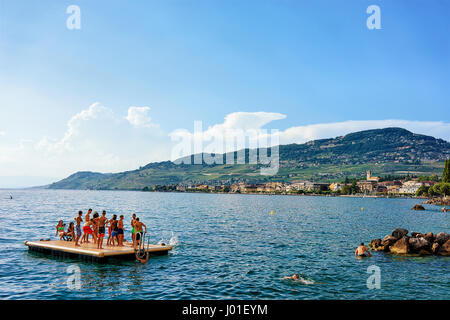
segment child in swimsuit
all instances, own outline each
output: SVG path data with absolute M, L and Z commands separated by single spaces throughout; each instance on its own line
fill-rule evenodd
M 117 218 L 117 215 L 113 215 L 113 218 L 107 221 L 108 225 L 109 223 L 108 231 L 109 235 L 107 241 L 107 245 L 110 245 L 114 246 L 114 241 L 113 228 L 114 220 L 118 219 Z
M 97 248 L 99 249 L 103 249 L 102 244 L 103 246 L 103 239 L 105 235 L 105 226 L 107 222 L 106 213 L 106 212 L 104 209 L 102 212 L 102 216 L 98 218 L 97 218 L 98 232 Z
M 74 241 L 75 237 L 74 222 L 70 222 L 69 227 L 68 225 L 67 233 L 66 231 L 65 235 L 70 236 L 72 237 L 72 241 Z
M 132 216 L 131 225 L 132 229 L 131 230 L 131 238 L 132 236 L 133 248 L 135 245 L 135 230 L 134 223 L 136 218 L 136 214 L 133 214 Z
M 111 227 L 112 231 L 111 235 L 112 239 L 111 244 L 112 242 L 112 246 L 114 246 L 115 238 L 119 243 L 118 236 L 118 230 L 117 223 L 118 223 L 117 219 L 117 215 L 113 215 L 113 218 L 111 220 Z
M 82 216 L 82 211 L 80 211 L 79 210 L 78 215 L 74 220 L 75 220 L 77 224 L 76 227 L 76 239 L 74 239 L 75 241 L 75 246 L 79 246 L 78 242 L 81 236 L 81 222 L 83 221 Z
M 83 235 L 81 241 L 81 243 L 86 242 L 84 243 L 89 243 L 88 238 L 89 240 L 89 234 L 92 234 L 93 232 L 90 226 L 92 224 L 90 220 L 90 213 L 93 211 L 90 208 L 85 216 L 85 222 L 83 228 Z
M 118 222 L 118 236 L 119 246 L 123 246 L 124 232 L 124 225 L 123 221 L 124 217 L 123 215 L 120 215 L 120 220 Z
M 111 232 L 112 234 L 111 226 L 113 219 L 111 219 L 107 221 L 107 225 L 109 225 L 108 227 L 108 231 L 107 246 L 111 245 L 111 238 L 112 240 Z
M 60 240 L 62 240 L 62 236 L 63 237 L 65 233 L 64 229 L 65 227 L 65 223 L 64 225 L 63 220 L 61 220 L 58 223 L 57 227 L 56 225 L 56 231 L 55 236 L 58 235 L 60 236 Z
M 93 217 L 93 219 L 91 219 L 92 227 L 92 235 L 94 240 L 94 244 L 97 243 L 98 236 L 99 230 L 99 224 L 98 220 L 99 218 L 99 214 L 96 212 L 94 212 Z
M 147 232 L 147 228 L 145 224 L 139 221 L 139 218 L 136 218 L 134 225 L 135 226 L 136 238 L 134 249 L 135 248 L 139 246 L 139 243 L 143 237 L 143 226 L 145 229 L 146 234 Z
M 83 229 L 83 236 L 81 242 L 82 243 L 89 243 L 88 238 L 89 240 L 89 235 L 92 235 L 93 233 L 93 231 L 90 226 L 92 223 L 92 221 L 91 220 L 87 220 L 84 224 Z

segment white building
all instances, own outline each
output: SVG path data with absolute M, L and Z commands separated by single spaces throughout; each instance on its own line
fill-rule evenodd
M 407 181 L 402 184 L 398 191 L 400 194 L 415 194 L 422 185 L 422 183 L 415 181 Z

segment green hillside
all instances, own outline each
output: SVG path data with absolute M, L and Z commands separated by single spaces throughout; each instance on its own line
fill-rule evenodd
M 170 161 L 151 163 L 136 170 L 111 174 L 106 174 L 90 172 L 78 172 L 58 182 L 51 184 L 48 188 L 61 189 L 111 189 L 140 190 L 146 186 L 185 183 L 219 183 L 226 184 L 241 181 L 252 183 L 275 181 L 287 182 L 297 180 L 310 180 L 320 182 L 328 182 L 350 178 L 361 178 L 369 168 L 376 175 L 404 175 L 409 174 L 420 175 L 441 174 L 445 159 L 450 157 L 450 143 L 443 140 L 423 135 L 415 134 L 400 128 L 386 128 L 352 133 L 341 137 L 311 141 L 304 144 L 281 145 L 279 149 L 280 157 L 280 168 L 277 174 L 272 176 L 260 176 L 260 164 L 235 165 L 179 164 Z M 244 152 L 248 161 L 249 149 Z

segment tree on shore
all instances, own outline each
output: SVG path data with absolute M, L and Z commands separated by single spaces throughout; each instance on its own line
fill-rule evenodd
M 442 180 L 443 183 L 450 183 L 450 159 L 448 159 L 445 161 L 443 173 Z
M 432 197 L 441 195 L 440 196 L 444 197 L 450 194 L 450 183 L 448 183 L 440 182 L 431 187 L 428 188 L 428 196 Z
M 347 195 L 359 193 L 360 191 L 359 187 L 357 186 L 356 181 L 353 181 L 351 185 L 345 185 L 341 190 L 341 194 Z
M 440 187 L 440 192 L 443 197 L 444 197 L 450 194 L 450 183 L 443 183 Z
M 416 194 L 418 196 L 425 196 L 429 195 L 429 189 L 430 187 L 422 185 L 417 191 Z

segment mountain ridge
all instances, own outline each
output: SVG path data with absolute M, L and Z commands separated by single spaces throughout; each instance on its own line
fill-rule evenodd
M 371 169 L 375 173 L 384 173 L 389 174 L 407 172 L 421 173 L 425 174 L 442 172 L 440 162 L 450 157 L 450 143 L 444 140 L 421 134 L 412 133 L 404 128 L 393 128 L 374 129 L 355 132 L 339 137 L 314 140 L 301 144 L 279 145 L 280 165 L 279 172 L 273 176 L 258 176 L 260 164 L 248 164 L 249 149 L 244 149 L 246 157 L 246 164 L 233 165 L 227 164 L 176 164 L 177 161 L 193 159 L 194 155 L 181 158 L 173 162 L 169 161 L 153 162 L 134 170 L 116 173 L 104 173 L 85 171 L 76 172 L 68 177 L 50 185 L 50 189 L 108 189 L 139 190 L 146 186 L 161 184 L 196 183 L 223 183 L 227 184 L 240 181 L 249 182 L 261 182 L 276 181 L 287 182 L 297 179 L 308 178 L 315 181 L 339 179 L 348 176 L 353 177 L 362 175 L 366 169 Z M 232 156 L 236 157 L 238 151 L 234 151 Z M 222 154 L 223 159 L 225 163 L 226 154 Z

